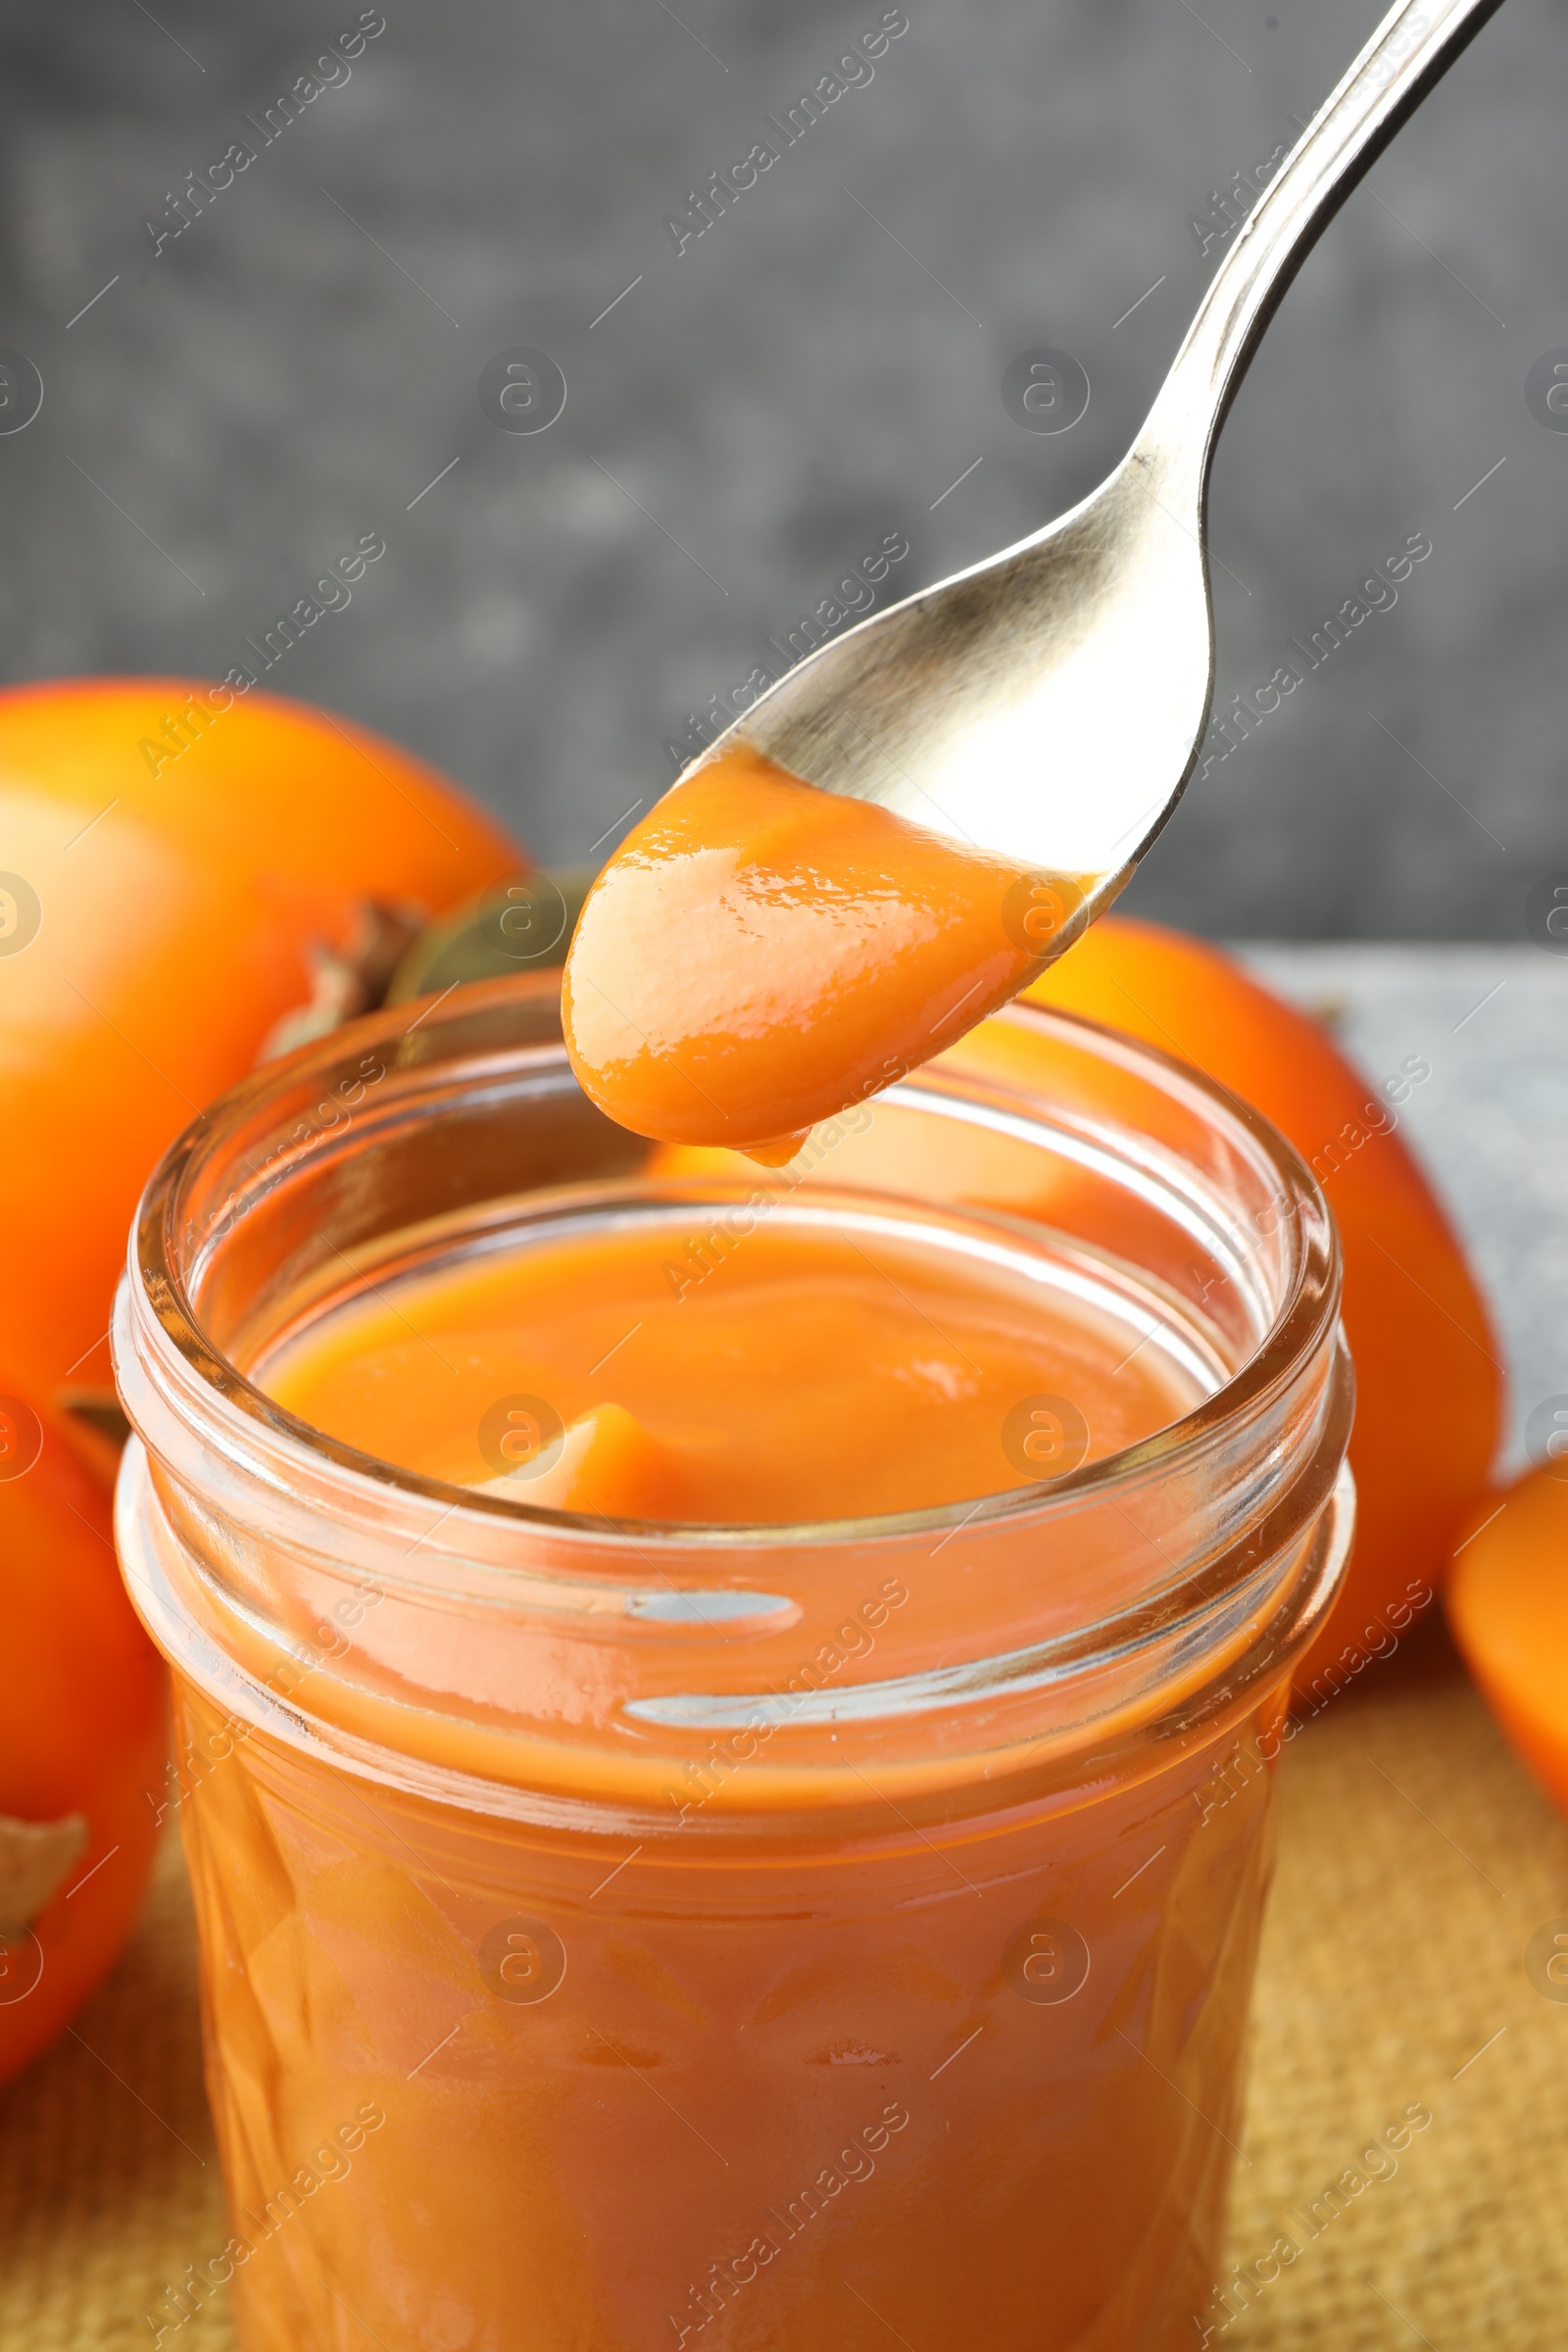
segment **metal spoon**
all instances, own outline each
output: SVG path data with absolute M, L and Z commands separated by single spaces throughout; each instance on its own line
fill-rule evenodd
M 1204 534 L 1207 480 L 1219 427 L 1266 325 L 1294 273 L 1336 209 L 1501 0 L 1398 0 L 1267 188 L 1220 267 L 1131 452 L 1092 496 L 1031 537 L 866 620 L 812 655 L 768 691 L 703 757 L 702 763 L 746 743 L 812 785 L 879 803 L 908 819 L 1024 866 L 1084 878 L 1087 893 L 1071 934 L 1114 898 L 1171 812 L 1193 770 L 1208 717 L 1213 679 L 1213 633 Z

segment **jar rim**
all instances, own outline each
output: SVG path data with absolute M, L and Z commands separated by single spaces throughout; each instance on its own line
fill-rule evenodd
M 147 1183 L 129 1240 L 126 1286 L 131 1330 L 173 1352 L 186 1393 L 234 1409 L 274 1455 L 369 1483 L 373 1490 L 441 1505 L 443 1525 L 511 1526 L 595 1546 L 706 1552 L 823 1547 L 992 1528 L 1075 1508 L 1147 1474 L 1178 1472 L 1286 1382 L 1324 1337 L 1338 1313 L 1341 1269 L 1338 1234 L 1314 1176 L 1293 1145 L 1243 1098 L 1180 1058 L 1084 1016 L 1015 1001 L 990 1019 L 1061 1039 L 1159 1083 L 1240 1138 L 1270 1168 L 1280 1221 L 1296 1239 L 1290 1283 L 1265 1333 L 1234 1372 L 1165 1428 L 1052 1480 L 906 1511 L 791 1523 L 732 1524 L 625 1518 L 563 1510 L 433 1478 L 333 1439 L 278 1402 L 229 1359 L 200 1319 L 177 1242 L 186 1187 L 225 1136 L 305 1076 L 330 1071 L 348 1054 L 380 1050 L 390 1069 L 426 1063 L 443 1030 L 514 1003 L 554 997 L 560 975 L 541 973 L 465 984 L 447 995 L 367 1014 L 260 1068 L 216 1099 L 171 1145 Z M 927 1064 L 877 1099 L 908 1102 L 941 1082 L 943 1073 Z M 987 1074 L 986 1087 L 1008 1100 L 1010 1113 L 1049 1133 L 1024 1092 Z M 416 1029 L 424 1031 L 416 1063 L 402 1061 L 393 1051 Z

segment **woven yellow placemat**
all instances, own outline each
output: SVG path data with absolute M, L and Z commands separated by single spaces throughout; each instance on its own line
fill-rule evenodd
M 1216 2284 L 1209 2342 L 1236 2352 L 1562 2352 L 1568 2336 L 1568 2004 L 1544 1997 L 1525 1973 L 1524 1948 L 1535 1928 L 1568 1912 L 1568 1830 L 1513 1762 L 1436 1625 L 1335 1700 L 1285 1752 L 1281 1768 L 1281 1860 L 1262 1951 L 1249 2125 L 1234 2198 L 1231 2267 Z M 190 2263 L 204 2263 L 225 2240 L 220 2180 L 201 2088 L 192 1923 L 176 1846 L 168 1845 L 137 1934 L 118 1970 L 62 2043 L 0 2098 L 0 2336 L 6 2352 L 122 2352 L 152 2344 L 147 2319 Z M 230 2352 L 226 2312 L 215 2301 L 164 2340 L 165 2352 Z

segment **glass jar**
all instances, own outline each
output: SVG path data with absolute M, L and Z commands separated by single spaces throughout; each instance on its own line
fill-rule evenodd
M 199 1916 L 210 2084 L 229 2197 L 229 2239 L 188 2270 L 153 2331 L 228 2282 L 244 2352 L 883 2352 L 890 2333 L 925 2352 L 1183 2352 L 1215 2282 L 1226 2181 L 1241 2132 L 1246 2019 L 1270 1856 L 1270 1797 L 1289 1670 L 1335 1597 L 1354 1515 L 1344 1458 L 1351 1406 L 1333 1226 L 1307 1169 L 1264 1122 L 1187 1068 L 1081 1021 L 1018 1005 L 878 1100 L 821 1128 L 788 1170 L 683 1173 L 587 1103 L 563 1054 L 553 975 L 375 1014 L 256 1075 L 192 1125 L 147 1189 L 116 1317 L 117 1365 L 133 1428 L 117 1505 L 125 1578 L 175 1677 L 178 1754 L 157 1802 L 179 1810 Z M 1191 1371 L 1200 1399 L 1185 1418 L 1122 1452 L 1070 1466 L 1052 1400 L 1020 1400 L 1039 1482 L 939 1509 L 828 1525 L 724 1528 L 607 1522 L 447 1485 L 365 1456 L 291 1417 L 249 1376 L 282 1336 L 408 1267 L 572 1222 L 652 1215 L 686 1223 L 722 1255 L 769 1216 L 875 1221 L 1095 1296 Z

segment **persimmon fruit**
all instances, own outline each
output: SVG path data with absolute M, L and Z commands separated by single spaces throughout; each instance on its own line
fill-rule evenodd
M 132 1610 L 116 1565 L 108 1497 L 48 1410 L 18 1395 L 9 1377 L 0 1373 L 0 2082 L 10 2078 L 54 2038 L 111 1966 L 136 1914 L 150 1868 L 164 1797 L 168 1734 L 165 1671 Z
M 108 1316 L 138 1194 L 165 1147 L 212 1098 L 250 1070 L 261 1052 L 352 1010 L 367 958 L 392 959 L 397 938 L 527 861 L 502 829 L 425 763 L 348 720 L 260 692 L 156 678 L 53 681 L 0 693 L 0 1357 L 26 1393 L 47 1403 L 68 1384 L 108 1387 Z
M 1343 1321 L 1356 1372 L 1357 1404 L 1348 1455 L 1359 1494 L 1355 1546 L 1341 1599 L 1297 1671 L 1297 1689 L 1315 1707 L 1379 1652 L 1439 1589 L 1455 1524 L 1485 1482 L 1496 1443 L 1503 1385 L 1499 1351 L 1480 1291 L 1447 1217 L 1397 1129 L 1399 1102 L 1421 1079 L 1404 1069 L 1375 1087 L 1341 1053 L 1320 1023 L 1282 1001 L 1215 948 L 1148 921 L 1111 915 L 1102 919 L 1025 992 L 1025 999 L 1092 1018 L 1193 1063 L 1263 1113 L 1311 1164 L 1338 1222 L 1344 1256 Z
M 1455 1642 L 1512 1745 L 1553 1801 L 1568 1814 L 1568 1460 L 1547 1460 L 1499 1493 L 1490 1490 L 1476 1502 L 1458 1538 L 1444 1598 Z

